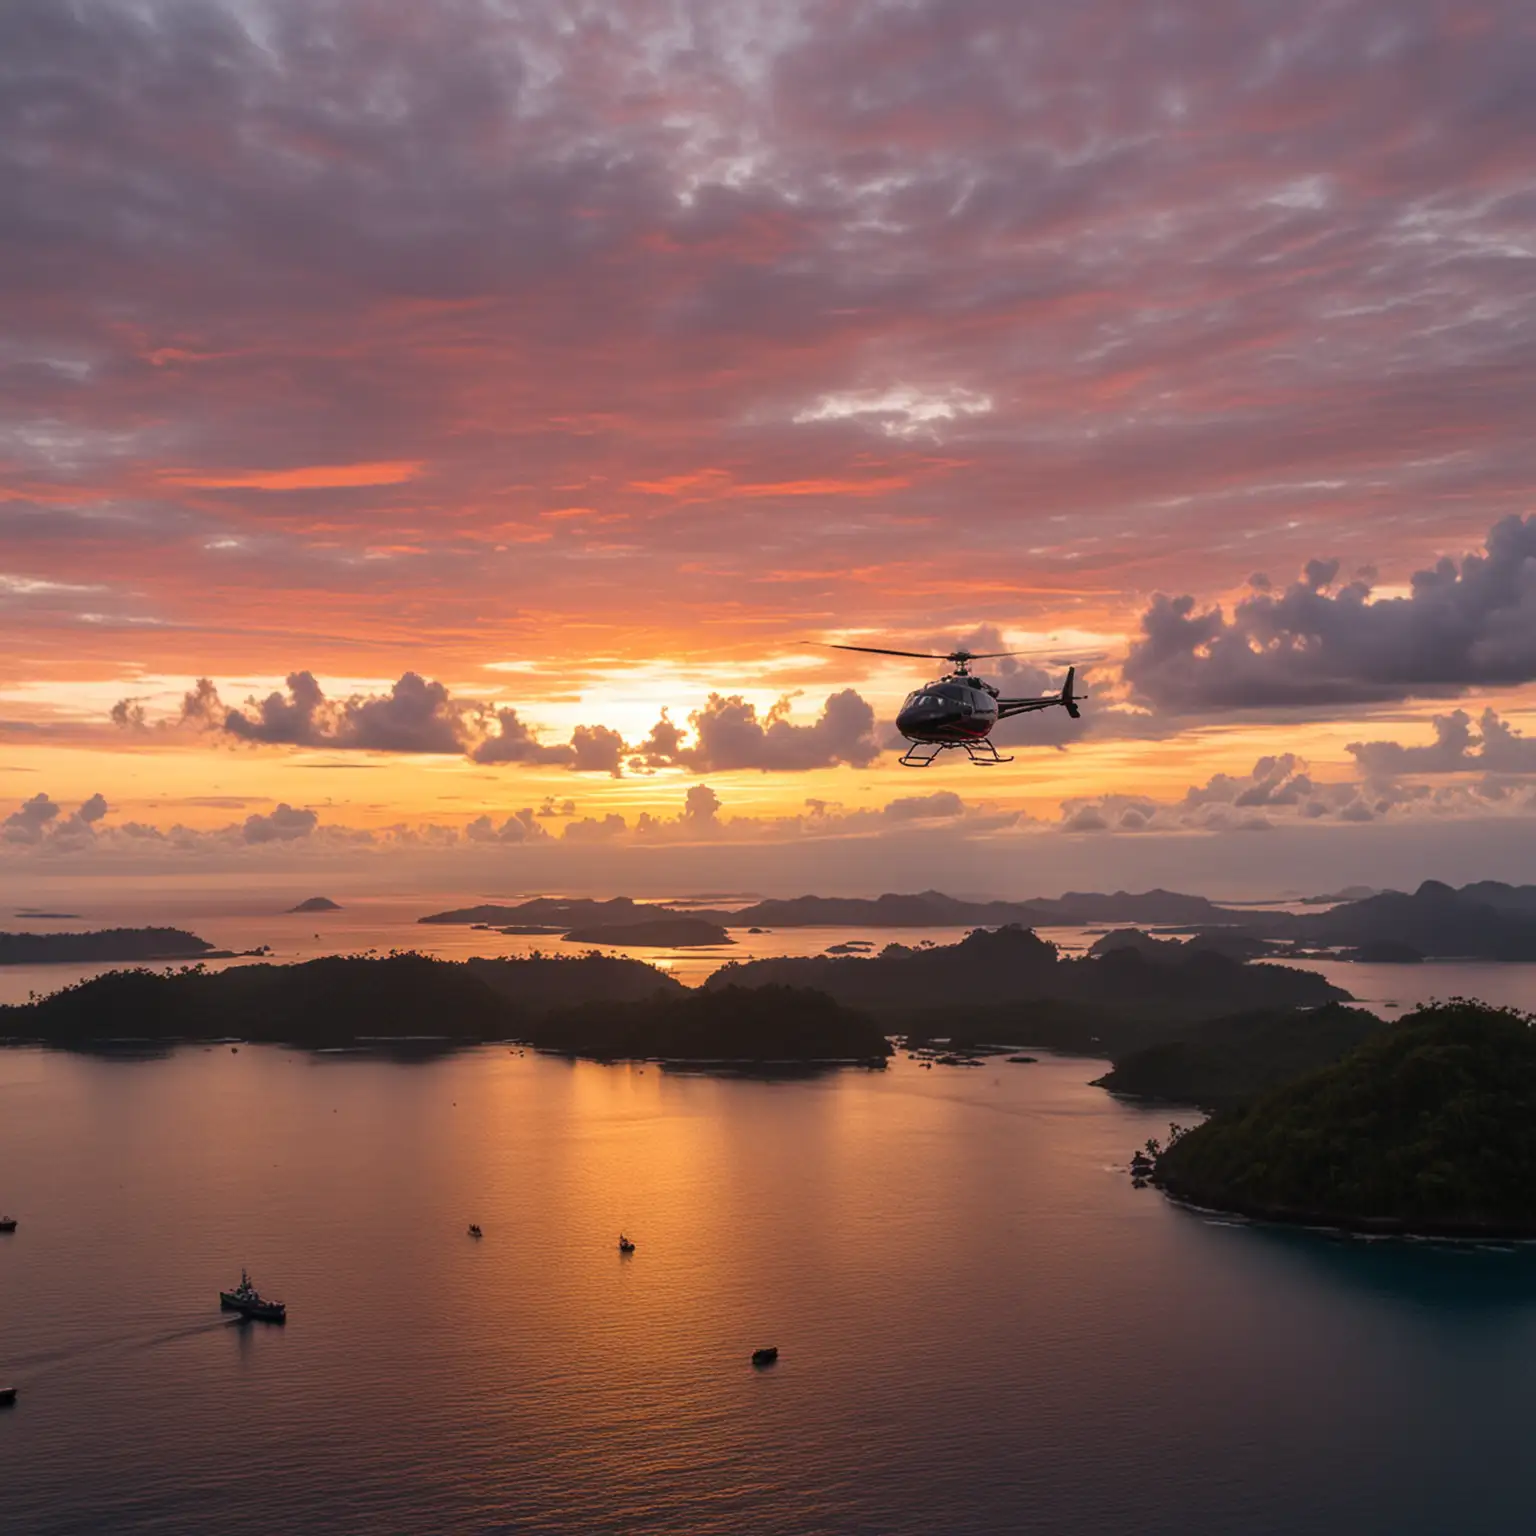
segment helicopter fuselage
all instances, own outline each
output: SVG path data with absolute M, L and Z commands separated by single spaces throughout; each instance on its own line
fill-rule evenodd
M 896 726 L 901 735 L 913 742 L 955 744 L 985 739 L 997 722 L 999 714 L 997 691 L 978 678 L 966 673 L 954 673 L 915 691 L 907 697 L 897 715 Z
M 973 765 L 986 766 L 1010 762 L 988 738 L 998 720 L 1061 706 L 1071 718 L 1078 719 L 1080 697 L 1074 693 L 1075 666 L 1069 665 L 1059 694 L 1022 698 L 1004 698 L 997 688 L 970 673 L 971 663 L 1023 653 L 974 653 L 962 648 L 945 656 L 839 643 L 833 648 L 874 654 L 947 660 L 955 670 L 908 695 L 897 714 L 897 728 L 910 745 L 898 760 L 905 767 L 929 767 L 950 749 L 963 750 Z

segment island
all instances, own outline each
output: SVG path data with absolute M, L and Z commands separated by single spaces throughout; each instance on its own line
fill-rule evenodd
M 382 957 L 329 957 L 292 965 L 252 964 L 215 972 L 194 964 L 172 971 L 116 970 L 24 1005 L 0 1008 L 0 1039 L 88 1050 L 218 1040 L 265 1042 L 317 1049 L 364 1048 L 423 1053 L 497 1041 L 523 1042 L 548 1051 L 613 1060 L 627 1057 L 771 1068 L 884 1063 L 891 1049 L 882 1030 L 868 1016 L 818 993 L 779 988 L 694 992 L 638 959 L 598 954 L 447 961 L 405 951 Z
M 426 915 L 417 920 L 419 924 L 442 925 L 483 925 L 501 928 L 509 926 L 534 931 L 549 930 L 563 932 L 579 925 L 617 924 L 641 921 L 654 917 L 683 915 L 661 906 L 645 905 L 625 896 L 606 900 L 536 897 L 516 904 L 486 903 Z
M 337 902 L 322 896 L 316 896 L 305 900 L 286 910 L 290 914 L 302 914 L 341 911 L 342 907 Z
M 192 933 L 177 928 L 151 927 L 147 928 L 121 928 L 80 933 L 0 933 L 0 965 L 68 963 L 114 963 L 223 957 L 228 954 Z
M 1156 1157 L 1153 1181 L 1179 1201 L 1255 1218 L 1365 1232 L 1508 1239 L 1536 1237 L 1536 1036 L 1525 1014 L 1457 1000 L 1421 1008 L 1374 1032 L 1340 1061 L 1263 1095 L 1245 1108 L 1224 1111 L 1176 1139 Z
M 670 916 L 628 923 L 603 924 L 575 929 L 563 935 L 566 942 L 616 946 L 633 946 L 666 948 L 713 947 L 735 944 L 722 925 L 696 917 Z
M 1334 1003 L 1317 1009 L 1263 1010 L 1192 1024 L 1179 1038 L 1162 1041 L 1115 1057 L 1112 1070 L 1093 1082 L 1119 1096 L 1192 1104 L 1208 1112 L 1245 1105 L 1269 1090 L 1339 1060 L 1387 1025 L 1367 1011 Z
M 1412 892 L 1382 891 L 1314 912 L 1261 911 L 1227 915 L 1219 926 L 1198 925 L 1206 932 L 1288 944 L 1298 951 L 1341 950 L 1345 959 L 1365 959 L 1377 945 L 1400 946 L 1403 960 L 1410 949 L 1427 958 L 1536 962 L 1536 886 L 1516 886 L 1485 880 L 1459 888 L 1429 879 Z
M 216 971 L 186 965 L 175 971 L 119 970 L 81 982 L 26 1005 L 0 1008 L 0 1038 L 78 1046 L 101 1042 L 236 1039 L 320 1047 L 350 1045 L 365 1039 L 440 1037 L 466 1042 L 512 1037 L 524 1019 L 524 1012 L 465 966 L 414 954 L 382 958 L 332 957 L 295 965 L 253 964 Z
M 893 1049 L 879 1026 L 867 1015 L 818 992 L 782 987 L 747 989 L 728 987 L 716 990 L 684 992 L 618 1005 L 587 1005 L 551 1012 L 533 1026 L 529 1038 L 540 1049 L 601 1059 L 655 1059 L 679 1063 L 778 1066 L 858 1065 L 884 1067 Z
M 537 897 L 512 905 L 487 903 L 430 914 L 417 919 L 422 924 L 558 924 L 565 927 L 687 916 L 753 931 L 775 928 L 828 926 L 885 928 L 1003 926 L 1078 926 L 1089 923 L 1218 924 L 1235 921 L 1236 913 L 1208 899 L 1159 889 L 1140 893 L 1069 892 L 1058 898 L 1032 898 L 1021 901 L 967 901 L 932 890 L 907 894 L 887 893 L 875 898 L 837 898 L 812 895 L 762 901 L 737 909 L 677 908 L 639 903 L 625 896 L 604 900 Z
M 1099 958 L 1116 950 L 1135 949 L 1147 958 L 1176 960 L 1203 953 L 1216 953 L 1240 961 L 1279 954 L 1278 944 L 1241 933 L 1215 929 L 1203 930 L 1187 938 L 1158 937 L 1135 928 L 1115 929 L 1099 937 L 1087 952 L 1091 958 Z
M 638 960 L 600 955 L 447 961 L 407 952 L 381 957 L 328 957 L 297 964 L 251 964 L 213 972 L 195 964 L 172 971 L 118 970 L 76 984 L 25 1005 L 0 1008 L 0 1039 L 74 1046 L 129 1040 L 160 1042 L 233 1038 L 317 1047 L 428 1039 L 464 1044 L 525 1036 L 529 1021 L 554 1008 L 583 1003 L 623 1002 L 684 991 L 680 983 Z
M 1248 964 L 1208 950 L 1150 958 L 1134 948 L 1114 949 L 1097 958 L 1064 957 L 1055 945 L 1024 927 L 977 930 L 953 945 L 911 946 L 891 943 L 875 956 L 823 955 L 752 960 L 724 965 L 707 979 L 704 988 L 778 986 L 814 989 L 876 1016 L 889 1031 L 905 1035 L 911 1044 L 947 1041 L 957 1047 L 984 1044 L 1049 1047 L 1103 1057 L 1185 1035 L 1193 1024 L 1247 1011 L 1310 1008 L 1350 999 L 1316 972 L 1270 964 Z

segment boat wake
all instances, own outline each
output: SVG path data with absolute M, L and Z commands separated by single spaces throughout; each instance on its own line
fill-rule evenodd
M 198 1335 L 239 1326 L 241 1320 L 222 1316 L 154 1331 L 116 1335 L 12 1357 L 9 1363 L 13 1370 L 31 1380 L 100 1358 L 140 1353 Z

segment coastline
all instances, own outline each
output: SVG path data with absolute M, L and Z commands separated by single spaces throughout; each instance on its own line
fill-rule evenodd
M 1394 1217 L 1368 1217 L 1244 1203 L 1217 1206 L 1184 1193 L 1155 1175 L 1149 1180 L 1170 1204 L 1194 1214 L 1240 1220 L 1247 1223 L 1305 1230 L 1327 1235 L 1355 1238 L 1464 1243 L 1468 1245 L 1517 1242 L 1536 1244 L 1536 1226 L 1488 1223 L 1412 1223 Z

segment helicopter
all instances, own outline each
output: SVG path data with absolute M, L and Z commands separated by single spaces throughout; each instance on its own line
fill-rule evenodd
M 908 695 L 898 713 L 895 727 L 910 745 L 898 761 L 906 767 L 928 767 L 946 750 L 963 749 L 973 765 L 988 766 L 1010 762 L 1014 759 L 999 753 L 989 734 L 1000 719 L 1060 706 L 1074 719 L 1080 718 L 1081 695 L 1074 693 L 1075 666 L 1069 664 L 1061 693 L 1034 698 L 1003 698 L 999 690 L 970 672 L 973 662 L 1030 654 L 1026 652 L 974 653 L 961 649 L 944 655 L 850 645 L 834 645 L 830 648 L 873 654 L 949 662 L 952 671 Z

